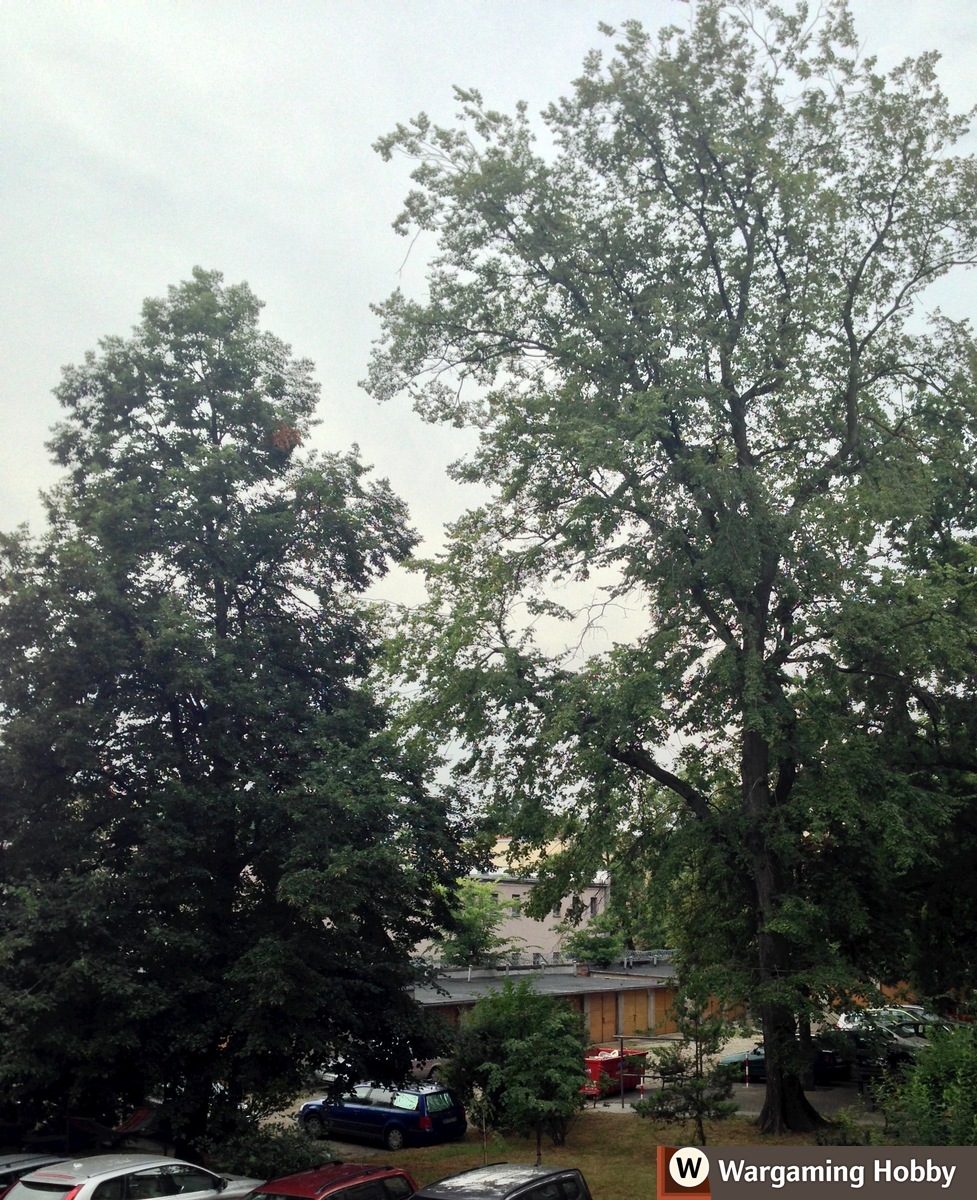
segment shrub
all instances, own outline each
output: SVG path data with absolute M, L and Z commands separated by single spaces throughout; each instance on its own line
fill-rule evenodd
M 838 1111 L 831 1122 L 816 1131 L 815 1136 L 816 1144 L 820 1146 L 858 1146 L 874 1144 L 874 1135 L 871 1129 L 859 1123 L 857 1112 L 846 1108 Z
M 205 1153 L 209 1166 L 218 1171 L 266 1180 L 316 1167 L 332 1160 L 334 1156 L 325 1142 L 312 1140 L 300 1128 L 255 1122 L 206 1146 Z
M 934 1032 L 930 1045 L 917 1055 L 916 1061 L 906 1067 L 899 1078 L 890 1078 L 879 1088 L 878 1102 L 884 1113 L 891 1134 L 899 1143 L 913 1145 L 977 1145 L 977 1028 L 970 1026 L 947 1031 Z

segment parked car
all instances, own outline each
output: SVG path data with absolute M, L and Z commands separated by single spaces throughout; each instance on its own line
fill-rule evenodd
M 335 1162 L 270 1181 L 255 1189 L 250 1195 L 257 1200 L 352 1200 L 405 1200 L 413 1195 L 417 1186 L 410 1174 L 401 1168 L 387 1166 Z
M 63 1155 L 28 1153 L 21 1152 L 0 1155 L 0 1200 L 4 1197 L 10 1188 L 23 1176 L 62 1159 Z
M 180 1195 L 182 1200 L 227 1200 L 231 1197 L 244 1197 L 263 1182 L 257 1179 L 219 1175 L 190 1163 L 166 1157 L 134 1153 L 101 1155 L 75 1161 L 63 1160 L 24 1175 L 10 1189 L 5 1200 L 149 1200 Z
M 579 1170 L 565 1167 L 552 1167 L 502 1163 L 498 1163 L 476 1168 L 446 1177 L 426 1186 L 416 1193 L 414 1200 L 591 1200 L 591 1194 L 585 1179 Z
M 860 1029 L 866 1026 L 880 1027 L 884 1026 L 889 1027 L 909 1021 L 923 1024 L 930 1027 L 949 1029 L 966 1024 L 954 1018 L 940 1015 L 932 1012 L 919 1005 L 911 1004 L 901 1004 L 877 1008 L 866 1008 L 840 1014 L 837 1019 L 837 1027 L 844 1030 Z
M 337 1098 L 327 1097 L 305 1102 L 296 1116 L 300 1124 L 312 1137 L 331 1135 L 340 1139 L 378 1141 L 392 1151 L 407 1145 L 420 1145 L 464 1137 L 467 1127 L 464 1109 L 449 1090 L 436 1084 L 421 1084 L 400 1088 L 362 1083 L 345 1095 Z
M 872 1024 L 867 1022 L 847 1031 L 852 1045 L 852 1056 L 861 1077 L 876 1075 L 883 1071 L 897 1072 L 914 1060 L 919 1051 L 927 1046 L 927 1032 L 934 1027 L 919 1021 L 904 1020 L 890 1024 Z
M 812 1064 L 815 1085 L 843 1081 L 851 1077 L 851 1058 L 834 1048 L 819 1047 L 815 1046 Z M 719 1061 L 720 1065 L 738 1069 L 740 1079 L 755 1082 L 762 1082 L 766 1080 L 766 1063 L 764 1043 L 758 1043 L 752 1048 L 745 1051 L 738 1051 L 722 1056 Z
M 440 1081 L 445 1060 L 441 1058 L 412 1059 L 412 1075 L 415 1079 L 434 1082 Z

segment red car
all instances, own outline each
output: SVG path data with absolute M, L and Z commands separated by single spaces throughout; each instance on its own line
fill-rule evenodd
M 337 1162 L 333 1162 L 317 1168 L 272 1180 L 253 1190 L 248 1199 L 289 1200 L 404 1200 L 413 1195 L 417 1189 L 416 1183 L 407 1171 L 396 1167 Z

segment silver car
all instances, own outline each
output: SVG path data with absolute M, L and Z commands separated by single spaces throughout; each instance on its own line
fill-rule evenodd
M 64 1160 L 24 1175 L 10 1190 L 3 1200 L 155 1200 L 178 1195 L 186 1200 L 215 1200 L 219 1198 L 242 1197 L 265 1181 L 232 1176 L 222 1176 L 190 1163 L 166 1157 L 135 1153 L 102 1155 L 78 1160 Z
M 23 1176 L 60 1160 L 64 1156 L 55 1154 L 23 1153 L 6 1153 L 0 1157 L 0 1198 L 2 1198 L 11 1186 Z

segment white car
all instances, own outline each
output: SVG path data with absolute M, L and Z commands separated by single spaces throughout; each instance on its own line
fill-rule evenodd
M 896 1006 L 881 1008 L 866 1008 L 840 1014 L 837 1019 L 837 1028 L 851 1030 L 862 1028 L 865 1026 L 884 1027 L 907 1021 L 918 1021 L 922 1018 L 907 1007 Z
M 77 1160 L 63 1160 L 20 1177 L 3 1200 L 152 1200 L 179 1195 L 184 1200 L 213 1200 L 244 1196 L 265 1181 L 234 1176 L 222 1176 L 190 1163 L 166 1157 L 136 1153 L 103 1155 Z

